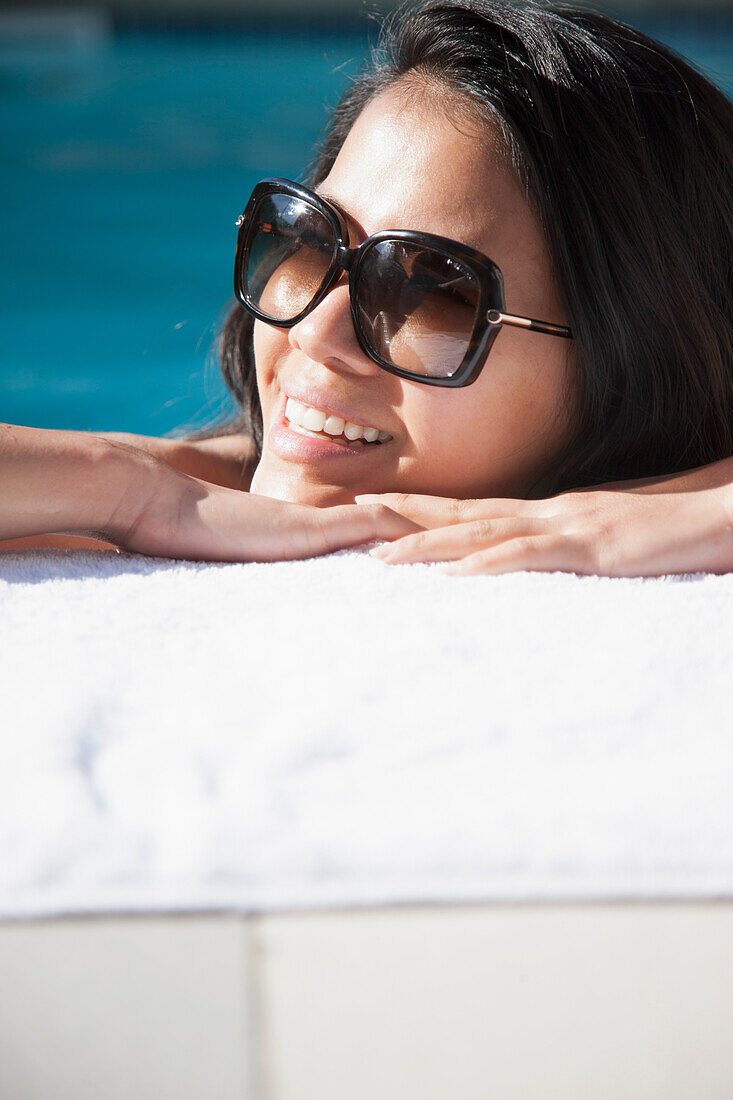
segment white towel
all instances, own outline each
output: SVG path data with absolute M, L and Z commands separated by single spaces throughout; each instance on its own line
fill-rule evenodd
M 140 910 L 257 910 L 408 902 L 733 895 L 733 574 L 626 580 L 532 573 L 466 578 L 447 577 L 434 565 L 386 566 L 359 549 L 298 562 L 234 564 L 196 563 L 82 551 L 1 552 L 0 914 L 12 916 Z

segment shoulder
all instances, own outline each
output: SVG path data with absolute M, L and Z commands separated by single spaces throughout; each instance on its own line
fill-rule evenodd
M 135 447 L 153 455 L 179 471 L 195 478 L 228 487 L 248 491 L 257 463 L 257 455 L 254 443 L 250 436 L 240 433 L 223 435 L 202 439 L 195 439 L 183 437 L 151 437 L 121 432 L 94 433 L 111 442 Z
M 184 465 L 189 466 L 184 471 L 198 478 L 233 488 L 248 490 L 257 464 L 257 455 L 254 442 L 250 436 L 243 434 L 231 434 L 199 440 L 176 440 L 177 448 L 177 460 L 174 465 L 182 469 Z

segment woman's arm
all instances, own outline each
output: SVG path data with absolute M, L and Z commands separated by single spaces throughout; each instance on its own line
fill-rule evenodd
M 389 564 L 418 561 L 457 561 L 448 571 L 455 574 L 500 573 L 520 570 L 561 571 L 612 576 L 651 576 L 672 573 L 733 571 L 733 458 L 678 474 L 606 484 L 561 494 L 545 500 L 463 500 L 391 493 L 356 497 L 357 503 L 369 505 L 380 502 L 426 529 L 399 539 L 371 552 Z
M 120 449 L 84 432 L 39 429 L 0 423 L 0 550 L 46 547 L 116 549 L 114 545 L 93 537 L 96 529 L 106 525 L 109 514 L 126 487 Z
M 252 439 L 243 435 L 232 435 L 197 441 L 148 436 L 119 432 L 80 432 L 71 434 L 109 440 L 128 444 L 160 459 L 181 472 L 210 483 L 248 491 L 256 464 L 256 456 Z M 90 549 L 98 551 L 112 551 L 118 548 L 109 542 L 78 535 L 44 533 L 21 538 L 0 541 L 0 550 L 15 550 L 37 548 L 76 549 Z
M 251 494 L 189 476 L 149 452 L 118 439 L 104 438 L 84 432 L 49 430 L 0 424 L 0 540 L 18 540 L 48 535 L 92 538 L 136 553 L 193 560 L 240 561 L 272 561 L 313 556 L 380 538 L 389 538 L 415 530 L 415 525 L 381 505 L 365 510 L 350 504 L 320 509 Z M 0 541 L 0 549 L 11 549 L 6 542 Z

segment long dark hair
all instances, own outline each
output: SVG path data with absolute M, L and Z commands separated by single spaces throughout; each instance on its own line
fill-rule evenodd
M 702 465 L 733 455 L 733 105 L 722 92 L 673 52 L 632 27 L 593 11 L 527 0 L 424 0 L 403 6 L 387 18 L 369 60 L 335 107 L 305 181 L 314 187 L 326 177 L 354 121 L 371 98 L 415 69 L 471 103 L 501 132 L 513 164 L 542 225 L 560 295 L 574 334 L 576 374 L 571 401 L 575 436 L 531 494 L 540 496 L 606 481 L 661 475 Z M 261 455 L 262 419 L 254 367 L 252 318 L 237 304 L 227 315 L 218 340 L 219 361 L 227 384 L 241 410 L 234 422 L 195 434 L 196 439 L 237 430 L 250 433 Z

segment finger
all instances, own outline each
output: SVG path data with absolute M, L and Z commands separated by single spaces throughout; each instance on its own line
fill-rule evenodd
M 442 570 L 445 574 L 459 576 L 486 574 L 498 574 L 519 571 L 556 571 L 582 573 L 588 572 L 579 556 L 577 544 L 571 539 L 545 535 L 537 536 L 522 536 L 491 548 L 480 550 L 449 566 Z
M 373 556 L 389 564 L 394 564 L 417 561 L 440 561 L 450 559 L 462 558 L 506 540 L 521 536 L 540 533 L 542 520 L 531 521 L 524 518 L 484 519 L 455 524 L 408 535 L 369 551 Z
M 511 498 L 463 499 L 416 494 L 387 493 L 379 494 L 360 495 L 354 498 L 358 506 L 381 503 L 427 528 L 433 528 L 478 519 L 530 515 L 536 512 L 536 502 Z
M 309 509 L 307 514 L 293 534 L 293 547 L 304 552 L 302 556 L 314 556 L 379 539 L 389 540 L 396 539 L 420 530 L 419 526 L 406 517 L 394 512 L 381 503 L 364 507 L 346 505 Z

